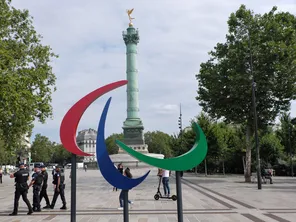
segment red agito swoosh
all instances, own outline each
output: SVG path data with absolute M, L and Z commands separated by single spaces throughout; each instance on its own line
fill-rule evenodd
M 95 90 L 87 95 L 81 99 L 75 104 L 74 104 L 66 114 L 63 119 L 60 128 L 60 138 L 62 143 L 66 150 L 70 152 L 79 156 L 90 156 L 94 155 L 82 151 L 77 145 L 76 140 L 76 134 L 78 125 L 81 118 L 86 109 L 98 98 L 108 92 L 126 84 L 129 82 L 125 80 L 121 80 L 104 86 Z

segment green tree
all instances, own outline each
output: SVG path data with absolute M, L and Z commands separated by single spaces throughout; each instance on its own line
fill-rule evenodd
M 227 124 L 228 131 L 227 136 L 227 147 L 222 154 L 222 158 L 224 159 L 225 165 L 225 170 L 226 172 L 237 173 L 242 173 L 244 172 L 244 168 L 245 152 L 246 151 L 245 146 L 245 136 L 244 127 L 237 125 Z
M 195 143 L 196 139 L 196 134 L 194 130 L 192 124 L 190 130 L 189 129 L 185 130 L 183 130 L 181 135 L 179 135 L 180 139 L 180 146 L 182 148 L 177 150 L 174 152 L 178 153 L 178 156 L 183 154 L 191 149 Z
M 9 162 L 8 157 L 7 151 L 5 149 L 4 141 L 0 139 L 0 168 L 1 166 L 2 165 L 7 164 Z
M 208 149 L 207 158 L 216 159 L 219 157 L 220 149 L 218 145 L 218 139 L 216 134 L 217 128 L 216 130 L 217 124 L 217 122 L 205 113 L 201 113 L 198 117 L 197 115 L 197 123 L 199 124 L 203 131 L 207 139 L 208 145 Z
M 123 141 L 123 134 L 121 133 L 119 134 L 113 134 L 111 135 L 105 140 L 107 148 L 109 155 L 116 154 L 117 154 L 119 149 L 115 142 L 117 140 Z
M 56 57 L 49 46 L 43 46 L 41 43 L 41 36 L 37 34 L 33 26 L 32 18 L 29 14 L 28 10 L 19 10 L 11 6 L 11 0 L 2 0 L 0 3 L 0 88 L 0 127 L 4 141 L 6 146 L 12 148 L 18 147 L 21 142 L 20 138 L 32 130 L 33 122 L 36 119 L 43 123 L 52 113 L 52 108 L 50 104 L 51 100 L 51 94 L 54 89 L 55 81 L 55 76 L 52 71 L 50 63 L 52 59 Z
M 276 133 L 280 140 L 282 145 L 284 146 L 284 152 L 288 155 L 293 154 L 295 153 L 296 145 L 296 127 L 290 122 L 292 121 L 289 113 L 283 113 L 280 118 L 280 123 L 279 123 L 277 128 Z
M 219 148 L 217 138 L 214 132 L 214 128 L 217 123 L 216 122 L 215 120 L 208 115 L 207 114 L 202 112 L 191 122 L 196 121 L 202 129 L 207 139 L 208 149 L 207 155 L 204 161 L 204 171 L 206 176 L 208 172 L 208 168 L 213 170 L 212 171 L 216 168 L 217 162 L 219 158 Z M 195 139 L 195 134 L 194 137 Z
M 227 161 L 230 157 L 232 153 L 236 150 L 235 143 L 236 137 L 236 133 L 235 128 L 230 125 L 225 124 L 224 122 L 220 122 L 220 123 L 214 125 L 213 128 L 214 134 L 217 139 L 217 143 L 219 160 L 221 161 L 222 165 L 222 171 L 225 176 L 225 161 Z
M 52 154 L 54 151 L 54 146 L 52 142 L 45 136 L 40 135 L 42 134 L 36 134 L 36 135 L 31 147 L 31 154 L 32 162 L 42 162 L 46 163 L 50 161 Z
M 169 145 L 171 150 L 172 150 L 172 156 L 175 157 L 180 155 L 184 153 L 183 147 L 182 147 L 181 143 L 181 139 L 180 135 L 174 134 L 170 136 L 170 141 Z
M 284 152 L 286 157 L 287 162 L 290 163 L 286 166 L 290 165 L 290 166 L 292 170 L 293 162 L 293 157 L 295 153 L 296 149 L 296 127 L 293 123 L 293 121 L 291 118 L 290 114 L 286 113 L 282 113 L 281 117 L 280 118 L 280 123 L 279 123 L 277 128 L 276 133 L 280 141 L 284 148 Z
M 65 165 L 67 163 L 71 162 L 71 153 L 66 150 L 63 146 L 62 144 L 54 144 L 53 146 L 51 155 L 50 162 L 55 163 L 62 164 L 60 165 Z
M 145 143 L 148 145 L 148 149 L 150 153 L 157 153 L 162 154 L 166 157 L 168 157 L 172 156 L 172 152 L 170 144 L 171 137 L 167 134 L 160 131 L 155 131 L 151 132 L 146 132 L 144 135 L 145 139 Z
M 260 140 L 260 157 L 263 161 L 262 167 L 264 167 L 266 168 L 269 167 L 268 165 L 274 166 L 273 165 L 277 164 L 277 161 L 282 155 L 284 147 L 281 143 L 280 139 L 278 138 L 274 132 L 269 132 L 262 136 Z M 264 166 L 264 162 L 265 162 L 265 166 Z
M 228 22 L 229 32 L 226 36 L 226 42 L 217 44 L 213 51 L 209 52 L 210 58 L 207 62 L 201 64 L 200 72 L 196 76 L 199 84 L 197 100 L 199 100 L 204 111 L 214 118 L 224 118 L 225 121 L 237 124 L 245 124 L 246 128 L 246 168 L 245 179 L 247 182 L 251 181 L 251 149 L 250 138 L 253 134 L 253 126 L 254 120 L 252 108 L 252 97 L 251 89 L 252 79 L 256 79 L 257 87 L 256 95 L 257 99 L 257 111 L 259 128 L 263 128 L 268 124 L 273 122 L 280 111 L 289 109 L 291 100 L 296 98 L 296 56 L 295 52 L 296 48 L 296 20 L 295 16 L 287 12 L 276 12 L 277 8 L 273 7 L 271 11 L 263 15 L 255 14 L 243 5 L 235 12 L 231 14 Z M 253 73 L 251 67 L 251 54 L 252 56 Z

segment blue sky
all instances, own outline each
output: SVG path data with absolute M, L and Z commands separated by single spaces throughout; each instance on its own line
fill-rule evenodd
M 179 103 L 182 103 L 183 115 L 183 125 L 187 125 L 190 119 L 199 114 L 201 109 L 195 99 L 197 87 L 195 76 L 199 69 L 199 64 L 209 58 L 207 53 L 214 47 L 217 42 L 223 42 L 227 31 L 227 20 L 231 12 L 236 11 L 241 4 L 245 4 L 257 13 L 263 13 L 268 11 L 276 4 L 280 10 L 296 13 L 296 0 L 246 0 L 242 1 L 234 0 L 221 1 L 217 0 L 198 1 L 194 0 L 179 1 L 175 0 L 150 1 L 122 0 L 105 1 L 101 0 L 90 0 L 86 1 L 76 0 L 53 0 L 49 1 L 31 0 L 13 0 L 13 6 L 28 9 L 34 18 L 34 25 L 36 29 L 43 37 L 43 43 L 51 46 L 54 52 L 59 54 L 59 58 L 53 61 L 53 66 L 57 79 L 57 90 L 53 95 L 53 107 L 54 119 L 48 119 L 46 124 L 35 123 L 32 137 L 39 133 L 48 137 L 53 141 L 60 142 L 59 135 L 59 129 L 61 121 L 66 112 L 75 102 L 94 89 L 114 81 L 125 79 L 125 47 L 122 37 L 122 32 L 128 27 L 128 18 L 126 14 L 126 9 L 134 8 L 134 26 L 140 30 L 140 41 L 138 49 L 139 88 L 140 116 L 144 123 L 145 131 L 160 130 L 171 134 L 178 131 Z M 82 118 L 78 130 L 89 128 L 96 129 L 102 109 L 109 96 L 113 97 L 106 125 L 106 137 L 112 133 L 120 133 L 126 116 L 126 97 L 125 86 L 104 96 L 91 105 Z M 292 103 L 292 115 L 296 117 L 296 102 Z

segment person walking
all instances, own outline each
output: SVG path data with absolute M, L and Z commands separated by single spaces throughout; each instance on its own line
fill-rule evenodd
M 54 175 L 54 179 L 53 183 L 55 186 L 54 194 L 50 208 L 53 209 L 54 209 L 55 204 L 58 197 L 60 195 L 63 205 L 60 209 L 65 210 L 67 209 L 66 204 L 66 202 L 64 194 L 65 184 L 64 185 L 65 177 L 64 173 L 60 168 L 60 166 L 57 166 L 56 169 L 56 171 Z
M 40 193 L 40 203 L 41 203 L 43 196 L 45 200 L 46 202 L 46 206 L 42 208 L 45 209 L 49 209 L 50 207 L 50 203 L 47 192 L 48 182 L 48 174 L 44 165 L 42 165 L 41 168 L 41 173 L 43 177 L 43 182 Z
M 163 173 L 163 170 L 159 168 L 158 167 L 158 171 L 157 176 L 161 178 Z
M 52 176 L 54 179 L 54 174 L 56 173 L 56 169 L 55 171 L 56 167 L 57 166 L 53 166 L 52 172 Z
M 43 181 L 43 175 L 41 173 L 41 169 L 39 168 L 40 166 L 34 168 L 34 174 L 32 175 L 32 179 L 30 184 L 29 185 L 29 189 L 32 185 L 33 187 L 33 211 L 37 212 L 41 212 L 40 199 L 40 194 L 41 188 Z
M 87 171 L 87 167 L 86 163 L 84 167 L 85 171 L 86 173 Z
M 162 172 L 162 180 L 164 191 L 164 196 L 170 197 L 170 189 L 169 182 L 170 172 L 169 170 L 165 170 L 165 168 Z
M 117 166 L 118 171 L 122 174 L 123 174 L 123 167 L 122 163 L 119 163 Z M 113 187 L 113 191 L 117 191 L 118 189 L 119 188 Z
M 2 185 L 2 181 L 3 173 L 2 168 L 0 168 L 0 182 Z
M 118 209 L 119 210 L 123 210 L 124 202 L 124 193 L 122 189 L 119 196 L 119 200 L 120 206 Z M 126 168 L 124 172 L 124 175 L 129 178 L 132 178 L 132 175 L 129 168 Z M 129 200 L 128 201 L 129 204 L 133 204 L 133 202 Z
M 53 166 L 52 173 L 52 180 L 54 180 L 54 176 L 56 172 L 56 166 Z M 53 183 L 53 192 L 55 190 L 55 186 Z
M 8 215 L 13 216 L 17 215 L 18 211 L 19 201 L 21 195 L 24 202 L 25 202 L 29 210 L 27 214 L 30 215 L 33 213 L 32 207 L 27 197 L 28 189 L 29 188 L 27 182 L 27 181 L 29 177 L 29 171 L 26 170 L 24 165 L 22 162 L 19 167 L 20 168 L 19 171 L 15 172 L 15 173 L 10 175 L 10 178 L 15 178 L 15 189 L 14 204 L 14 208 L 12 213 Z

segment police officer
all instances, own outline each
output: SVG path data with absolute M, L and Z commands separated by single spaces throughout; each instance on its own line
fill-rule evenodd
M 19 171 L 15 172 L 15 173 L 10 175 L 10 178 L 15 178 L 15 187 L 14 208 L 13 212 L 10 214 L 8 215 L 12 216 L 17 215 L 20 196 L 22 196 L 23 201 L 25 202 L 29 210 L 27 214 L 30 215 L 34 212 L 33 211 L 30 203 L 27 197 L 28 189 L 29 188 L 27 182 L 27 181 L 29 177 L 29 171 L 25 169 L 25 167 L 23 163 L 21 163 L 19 167 L 20 167 Z
M 60 166 L 57 166 L 55 170 L 54 178 L 53 183 L 55 185 L 55 189 L 53 198 L 50 209 L 54 209 L 55 204 L 58 197 L 60 195 L 63 205 L 60 209 L 64 209 L 63 210 L 67 209 L 66 206 L 66 202 L 64 194 L 65 184 L 64 185 L 65 178 L 64 171 L 60 169 Z
M 30 188 L 33 184 L 33 211 L 38 212 L 40 212 L 41 211 L 40 206 L 40 194 L 41 188 L 43 181 L 43 175 L 41 173 L 40 166 L 34 168 L 34 174 L 32 175 L 32 179 L 30 184 L 29 185 Z
M 55 168 L 56 170 L 56 168 L 57 167 L 53 166 L 52 175 L 54 179 L 54 175 L 56 172 Z
M 50 202 L 47 194 L 48 180 L 48 174 L 44 165 L 42 165 L 41 168 L 41 173 L 43 176 L 43 182 L 40 193 L 40 203 L 42 199 L 44 196 L 44 198 L 46 202 L 46 206 L 42 208 L 45 209 L 51 208 L 50 207 Z

